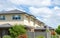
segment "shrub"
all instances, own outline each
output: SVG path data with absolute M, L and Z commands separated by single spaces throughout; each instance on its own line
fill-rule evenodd
M 15 24 L 14 26 L 9 29 L 11 37 L 14 38 L 18 37 L 18 36 L 26 33 L 26 29 L 25 29 L 24 25 L 19 25 Z
M 10 38 L 12 37 L 8 35 L 4 35 L 3 38 Z
M 55 31 L 51 31 L 51 35 L 56 35 L 56 32 Z
M 27 35 L 25 34 L 21 35 L 19 35 L 18 38 L 27 38 Z

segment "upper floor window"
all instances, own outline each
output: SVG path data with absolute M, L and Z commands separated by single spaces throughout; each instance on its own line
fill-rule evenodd
M 20 20 L 21 19 L 20 15 L 13 15 L 13 20 Z
M 0 15 L 0 20 L 5 20 L 5 16 L 4 15 Z

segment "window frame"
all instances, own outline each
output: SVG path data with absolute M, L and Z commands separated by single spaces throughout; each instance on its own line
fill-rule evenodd
M 21 19 L 21 15 L 13 15 L 12 18 L 14 20 L 20 20 Z
M 0 15 L 0 20 L 5 20 L 5 15 Z

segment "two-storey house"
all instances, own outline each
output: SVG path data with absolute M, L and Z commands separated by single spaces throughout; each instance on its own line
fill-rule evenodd
M 44 27 L 46 25 L 45 24 L 37 19 L 37 20 L 35 16 L 32 15 L 22 11 L 19 10 L 4 11 L 4 12 L 0 12 L 0 36 L 3 36 L 4 34 L 7 34 L 8 32 L 7 30 L 9 29 L 9 27 L 13 26 L 14 24 L 21 24 L 26 26 L 26 28 L 29 28 L 28 30 L 32 32 L 34 32 L 34 31 L 45 30 L 46 29 L 46 27 Z M 30 29 L 30 30 L 29 29 Z

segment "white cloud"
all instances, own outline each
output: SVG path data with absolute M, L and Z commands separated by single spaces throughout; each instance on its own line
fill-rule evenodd
M 32 14 L 38 17 L 37 19 L 41 20 L 42 21 L 46 24 L 53 27 L 56 28 L 56 27 L 56 25 L 57 27 L 60 22 L 59 20 L 60 20 L 59 16 L 60 18 L 60 7 L 55 6 L 53 9 L 47 8 L 49 7 L 44 7 L 40 8 L 32 7 L 29 8 L 31 13 Z M 43 18 L 40 18 L 41 17 Z M 55 27 L 54 27 L 54 26 L 55 26 Z
M 2 1 L 4 0 L 0 0 L 0 11 L 7 11 L 16 9 L 26 12 L 21 8 L 19 8 L 15 5 L 10 2 L 11 1 L 6 0 Z
M 14 7 L 10 7 L 6 8 L 2 8 L 2 10 L 0 7 L 0 11 L 6 11 L 18 9 L 18 10 L 26 12 L 25 11 L 25 10 Z
M 0 4 L 0 7 L 2 7 L 2 4 Z
M 57 7 L 54 7 L 53 13 L 54 11 L 55 15 L 60 16 L 60 7 L 56 6 Z
M 30 9 L 31 14 L 35 15 L 36 16 L 41 16 L 45 18 L 49 18 L 52 14 L 52 10 L 51 10 L 48 8 L 47 7 L 41 8 L 30 7 L 29 9 Z
M 56 5 L 60 5 L 60 0 L 53 0 L 53 4 Z
M 55 6 L 54 9 L 56 10 L 60 9 L 58 6 Z
M 38 6 L 36 7 L 45 6 L 50 6 L 51 4 L 51 0 L 8 0 L 11 2 L 15 4 L 21 5 L 20 4 L 32 6 Z
M 59 16 L 60 16 L 60 13 L 56 14 Z

